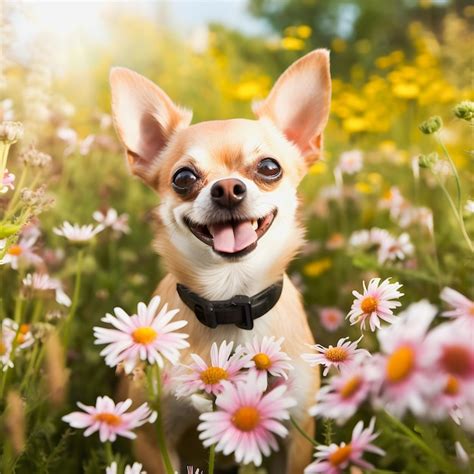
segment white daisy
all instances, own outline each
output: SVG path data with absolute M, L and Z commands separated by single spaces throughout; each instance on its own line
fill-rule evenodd
M 59 227 L 53 228 L 53 232 L 57 235 L 64 237 L 71 242 L 80 244 L 85 243 L 91 240 L 96 235 L 104 229 L 104 225 L 99 225 L 95 227 L 91 224 L 87 225 L 72 224 L 66 221 Z
M 157 314 L 160 303 L 160 296 L 154 296 L 147 307 L 142 301 L 137 305 L 137 314 L 129 315 L 120 307 L 114 308 L 115 317 L 108 314 L 101 320 L 112 325 L 115 329 L 99 327 L 94 327 L 95 344 L 108 344 L 101 352 L 107 365 L 113 367 L 122 362 L 126 373 L 129 374 L 141 359 L 151 364 L 157 363 L 160 367 L 164 366 L 164 359 L 169 360 L 172 364 L 176 364 L 180 355 L 179 351 L 190 345 L 185 340 L 189 335 L 175 332 L 188 324 L 183 320 L 171 322 L 179 310 L 168 310 L 167 303 L 162 307 L 161 311 Z
M 124 214 L 118 215 L 117 211 L 113 208 L 109 208 L 106 212 L 98 211 L 93 212 L 93 218 L 100 224 L 104 226 L 105 228 L 109 227 L 116 232 L 126 234 L 130 232 L 130 229 L 128 223 L 128 215 Z

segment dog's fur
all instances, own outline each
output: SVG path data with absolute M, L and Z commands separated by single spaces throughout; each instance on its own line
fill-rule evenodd
M 177 282 L 187 286 L 202 297 L 212 300 L 227 299 L 237 294 L 254 295 L 279 280 L 302 243 L 303 229 L 298 221 L 297 187 L 310 165 L 319 158 L 322 144 L 322 133 L 328 119 L 330 99 L 329 53 L 325 50 L 315 50 L 297 61 L 279 78 L 266 100 L 254 107 L 257 120 L 238 119 L 206 122 L 191 125 L 191 112 L 178 106 L 156 85 L 134 72 L 123 68 L 114 68 L 111 73 L 112 103 L 114 122 L 121 141 L 126 150 L 132 172 L 140 177 L 159 194 L 157 248 L 169 272 L 155 291 L 172 307 L 180 309 L 179 317 L 188 321 L 189 349 L 182 352 L 182 360 L 187 360 L 190 353 L 197 353 L 206 360 L 212 343 L 227 340 L 242 345 L 256 336 L 284 337 L 283 349 L 292 357 L 294 368 L 291 380 L 291 395 L 299 401 L 292 414 L 309 434 L 314 431 L 314 424 L 307 411 L 319 386 L 318 370 L 308 370 L 300 356 L 314 340 L 307 322 L 300 296 L 286 275 L 280 300 L 267 314 L 257 320 L 252 331 L 241 330 L 231 324 L 210 329 L 198 322 L 195 316 L 180 299 L 176 291 Z M 209 189 L 218 180 L 231 177 L 241 179 L 247 187 L 247 197 L 234 213 L 240 219 L 259 219 L 276 209 L 277 213 L 270 228 L 260 239 L 256 248 L 245 256 L 230 259 L 222 256 L 192 234 L 185 220 L 201 224 L 207 224 L 223 218 L 212 202 Z M 177 449 L 183 434 L 197 424 L 198 413 L 184 400 L 177 401 L 169 397 L 166 401 L 163 415 L 168 428 L 167 439 L 176 468 L 179 464 Z M 312 447 L 300 434 L 292 431 L 277 462 L 271 466 L 271 472 L 301 473 L 311 459 Z M 171 185 L 174 173 L 184 166 L 193 167 L 202 178 L 191 195 L 182 196 L 176 193 Z M 256 173 L 256 164 L 266 156 L 277 160 L 283 171 L 282 179 L 272 183 L 261 182 Z M 152 462 L 144 460 L 148 472 L 162 472 L 158 457 Z M 152 442 L 142 438 L 138 449 L 145 453 Z

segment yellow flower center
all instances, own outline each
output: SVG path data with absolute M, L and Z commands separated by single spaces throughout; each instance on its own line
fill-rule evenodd
M 344 446 L 340 446 L 337 450 L 330 454 L 328 458 L 329 462 L 334 466 L 338 466 L 342 464 L 349 459 L 350 456 L 352 452 L 352 448 L 350 444 Z
M 449 376 L 446 383 L 445 387 L 444 392 L 447 395 L 456 396 L 459 392 L 459 383 L 458 379 L 452 376 Z
M 329 360 L 333 362 L 341 362 L 346 360 L 347 358 L 348 353 L 346 349 L 342 347 L 329 347 L 325 352 L 325 357 Z
M 474 317 L 474 303 L 471 305 L 470 306 L 469 311 L 469 315 Z
M 361 303 L 361 308 L 364 313 L 369 314 L 377 310 L 377 300 L 373 297 L 369 296 L 365 298 L 364 298 Z
M 21 324 L 19 330 L 20 333 L 22 334 L 26 334 L 30 329 L 30 325 L 28 324 Z
M 226 380 L 228 377 L 226 370 L 220 367 L 213 367 L 211 366 L 200 373 L 200 379 L 207 385 L 213 385 L 218 383 L 222 380 Z
M 157 338 L 158 334 L 153 328 L 149 327 L 140 327 L 132 332 L 132 337 L 136 343 L 145 345 L 151 343 Z
M 451 345 L 445 347 L 443 353 L 441 357 L 441 362 L 443 366 L 448 373 L 460 376 L 464 376 L 469 372 L 470 366 L 470 355 L 468 349 L 462 346 Z
M 95 415 L 95 419 L 100 422 L 102 422 L 112 426 L 117 426 L 121 424 L 121 417 L 113 413 L 105 412 L 103 413 L 99 413 Z
M 16 340 L 17 340 L 17 343 L 21 345 L 22 344 L 25 342 L 26 338 L 24 334 L 18 333 Z
M 267 370 L 271 365 L 272 364 L 270 359 L 269 356 L 263 353 L 257 353 L 253 358 L 253 362 L 254 360 L 257 369 L 262 370 Z
M 13 256 L 19 256 L 21 255 L 23 251 L 20 245 L 13 245 L 8 249 L 7 253 Z
M 400 346 L 388 359 L 386 369 L 386 377 L 390 382 L 395 383 L 402 381 L 411 373 L 414 367 L 415 359 L 414 350 L 408 346 Z
M 233 424 L 240 430 L 245 432 L 252 431 L 258 424 L 260 419 L 260 415 L 258 411 L 255 407 L 249 406 L 243 406 L 236 411 L 233 416 L 232 419 Z
M 0 356 L 2 356 L 6 354 L 7 352 L 7 347 L 1 340 L 0 343 Z
M 359 390 L 360 386 L 362 385 L 362 381 L 360 377 L 359 376 L 355 376 L 351 378 L 341 387 L 339 391 L 340 395 L 345 399 L 350 397 Z

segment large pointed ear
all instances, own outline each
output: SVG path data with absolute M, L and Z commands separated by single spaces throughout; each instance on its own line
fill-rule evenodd
M 110 80 L 112 96 L 112 113 L 115 127 L 122 143 L 126 150 L 132 172 L 140 177 L 149 184 L 153 185 L 156 179 L 159 166 L 158 157 L 161 150 L 165 147 L 173 132 L 182 127 L 189 125 L 192 117 L 191 112 L 178 106 L 156 85 L 144 77 L 128 69 L 115 67 L 110 71 Z
M 279 78 L 266 99 L 254 107 L 254 111 L 258 118 L 266 118 L 272 121 L 285 135 L 289 140 L 296 144 L 308 164 L 319 158 L 322 145 L 322 132 L 328 120 L 331 95 L 331 86 L 328 50 L 318 49 L 304 56 L 290 66 Z

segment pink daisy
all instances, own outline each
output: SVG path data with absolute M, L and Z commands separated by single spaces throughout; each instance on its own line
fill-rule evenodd
M 73 412 L 61 418 L 72 427 L 81 429 L 87 428 L 83 435 L 87 437 L 99 430 L 100 442 L 112 441 L 116 440 L 117 435 L 135 440 L 136 435 L 132 430 L 148 422 L 153 423 L 156 419 L 157 413 L 151 411 L 147 403 L 143 404 L 136 409 L 130 412 L 126 412 L 132 404 L 132 400 L 128 399 L 122 402 L 115 404 L 113 400 L 107 396 L 101 397 L 97 397 L 96 406 L 87 406 L 78 401 L 77 405 L 84 411 Z
M 219 347 L 213 342 L 210 353 L 211 361 L 209 365 L 197 354 L 191 354 L 194 364 L 187 366 L 188 372 L 176 378 L 180 381 L 180 385 L 176 391 L 176 395 L 179 397 L 187 396 L 199 391 L 204 391 L 209 394 L 218 395 L 222 390 L 224 381 L 236 382 L 243 379 L 247 375 L 241 370 L 251 366 L 251 356 L 245 355 L 242 347 L 238 346 L 232 355 L 233 342 L 227 344 L 224 340 Z
M 451 306 L 451 309 L 442 313 L 443 316 L 454 318 L 461 322 L 465 322 L 473 327 L 474 327 L 474 302 L 459 292 L 449 287 L 445 287 L 440 294 L 440 298 L 449 305 Z
M 339 309 L 334 307 L 321 308 L 319 315 L 321 324 L 325 329 L 330 332 L 336 331 L 342 325 L 344 320 L 344 316 L 343 312 Z
M 431 401 L 432 406 L 428 413 L 431 417 L 440 419 L 448 415 L 452 416 L 456 409 L 462 407 L 467 403 L 474 403 L 474 343 L 473 334 L 456 323 L 446 323 L 438 326 L 429 333 L 426 339 L 428 343 L 437 354 L 435 362 L 435 371 L 437 375 L 442 377 L 443 381 L 440 392 L 435 395 Z
M 382 242 L 378 251 L 378 259 L 379 263 L 383 263 L 387 261 L 404 260 L 408 256 L 412 255 L 414 250 L 414 246 L 411 242 L 410 237 L 408 233 L 404 233 L 397 237 L 391 237 L 387 239 Z
M 8 248 L 4 257 L 0 261 L 0 265 L 5 264 L 9 264 L 16 271 L 21 263 L 29 265 L 33 265 L 37 267 L 39 265 L 43 262 L 42 258 L 34 252 L 34 247 L 40 235 L 38 228 L 34 226 L 28 226 L 23 232 L 17 244 L 12 245 Z
M 401 306 L 400 302 L 394 300 L 404 295 L 398 291 L 402 285 L 398 283 L 391 283 L 389 278 L 380 283 L 381 278 L 372 278 L 366 288 L 364 281 L 363 284 L 364 290 L 363 294 L 353 290 L 353 294 L 356 298 L 353 303 L 350 311 L 347 316 L 350 319 L 351 325 L 361 323 L 361 329 L 365 329 L 366 320 L 368 319 L 371 331 L 381 328 L 380 319 L 390 323 L 394 321 L 392 309 Z
M 93 217 L 98 223 L 102 225 L 106 228 L 110 228 L 116 232 L 120 234 L 126 234 L 130 232 L 130 229 L 128 223 L 128 214 L 123 214 L 119 215 L 115 209 L 109 208 L 106 212 L 96 211 L 93 213 Z
M 320 388 L 316 396 L 316 404 L 310 408 L 309 413 L 313 416 L 320 416 L 337 420 L 338 424 L 343 424 L 356 412 L 359 407 L 367 398 L 371 389 L 371 384 L 364 366 L 359 363 L 355 363 L 348 369 L 339 374 L 332 377 L 327 384 Z
M 383 456 L 386 452 L 371 443 L 378 437 L 378 433 L 373 432 L 376 419 L 372 418 L 368 427 L 364 429 L 363 421 L 359 421 L 353 429 L 351 441 L 347 444 L 343 442 L 339 445 L 333 443 L 329 446 L 320 445 L 316 449 L 315 457 L 316 461 L 311 464 L 305 469 L 304 474 L 313 474 L 317 473 L 332 474 L 341 474 L 351 463 L 364 469 L 372 469 L 375 467 L 361 458 L 365 452 L 374 453 Z
M 51 277 L 45 273 L 35 273 L 31 274 L 29 272 L 22 281 L 24 288 L 33 292 L 46 293 L 54 292 L 56 301 L 60 304 L 68 307 L 71 306 L 71 300 L 68 295 L 64 292 L 62 284 L 59 280 Z
M 0 193 L 4 194 L 4 193 L 8 192 L 9 189 L 13 191 L 14 187 L 15 175 L 12 173 L 7 170 L 9 169 L 5 169 L 3 175 L 2 179 L 0 181 Z
M 363 337 L 354 342 L 349 341 L 347 337 L 340 339 L 335 347 L 331 345 L 327 348 L 319 344 L 310 346 L 319 352 L 315 354 L 311 353 L 302 354 L 302 358 L 312 366 L 321 365 L 325 366 L 323 376 L 326 376 L 332 366 L 339 370 L 352 364 L 356 358 L 362 358 L 371 355 L 366 349 L 358 349 L 357 346 Z
M 234 453 L 236 462 L 246 464 L 253 462 L 258 467 L 262 462 L 262 455 L 269 456 L 272 450 L 277 451 L 279 447 L 275 434 L 283 438 L 288 434 L 288 430 L 280 421 L 288 420 L 290 416 L 288 409 L 296 405 L 296 401 L 285 395 L 286 387 L 282 384 L 265 395 L 259 390 L 254 373 L 249 373 L 246 381 L 241 381 L 234 384 L 227 381 L 222 382 L 224 390 L 216 398 L 216 411 L 199 415 L 202 422 L 198 427 L 200 438 L 206 447 L 216 444 L 216 451 L 227 455 Z
M 175 331 L 186 326 L 187 322 L 183 320 L 170 322 L 179 310 L 168 310 L 168 304 L 164 305 L 158 314 L 158 309 L 161 301 L 159 296 L 154 296 L 147 307 L 142 301 L 137 306 L 137 314 L 129 315 L 120 307 L 114 308 L 115 317 L 108 314 L 101 320 L 112 325 L 115 329 L 99 327 L 94 327 L 95 344 L 108 344 L 100 353 L 105 357 L 105 361 L 108 366 L 113 367 L 122 362 L 125 371 L 128 375 L 135 367 L 140 360 L 147 361 L 151 364 L 157 363 L 161 367 L 165 366 L 163 358 L 168 360 L 173 364 L 177 363 L 180 355 L 179 351 L 190 345 L 184 340 L 189 336 Z
M 282 377 L 286 380 L 288 377 L 287 372 L 293 369 L 292 365 L 288 362 L 290 358 L 285 352 L 281 351 L 281 344 L 285 341 L 283 337 L 277 340 L 273 337 L 264 336 L 260 343 L 256 336 L 252 342 L 247 344 L 244 353 L 251 357 L 251 362 L 250 371 L 254 371 L 257 376 L 257 383 L 262 391 L 266 391 L 268 384 L 268 376 Z
M 426 341 L 426 334 L 431 323 L 437 312 L 436 308 L 425 300 L 410 305 L 405 312 L 400 313 L 399 317 L 393 325 L 380 330 L 377 335 L 380 343 L 382 355 L 378 356 L 371 367 L 373 372 L 374 383 L 378 392 L 378 402 L 385 406 L 388 411 L 400 417 L 409 409 L 417 416 L 426 414 L 428 398 L 433 396 L 440 391 L 443 383 L 441 376 L 433 370 L 437 352 L 435 347 Z

